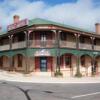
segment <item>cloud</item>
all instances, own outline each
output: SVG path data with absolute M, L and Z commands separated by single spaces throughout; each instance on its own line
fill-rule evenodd
M 17 14 L 22 18 L 20 19 L 27 18 L 32 19 L 37 17 L 46 19 L 62 23 L 73 26 L 77 27 L 94 31 L 95 29 L 95 25 L 93 25 L 97 22 L 100 22 L 100 6 L 97 6 L 97 4 L 100 4 L 100 2 L 98 3 L 93 2 L 93 0 L 77 0 L 76 2 L 68 3 L 67 2 L 59 4 L 52 5 L 48 4 L 42 0 L 31 1 L 27 0 L 4 0 L 4 1 L 0 3 L 0 24 L 4 27 L 5 27 L 9 24 L 13 22 L 13 18 L 12 20 L 13 15 Z

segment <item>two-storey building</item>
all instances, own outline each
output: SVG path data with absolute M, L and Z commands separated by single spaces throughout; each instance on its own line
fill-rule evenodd
M 46 20 L 38 18 L 31 20 L 26 20 L 28 19 L 23 20 L 19 20 L 19 16 L 15 15 L 14 18 L 14 23 L 10 25 L 8 25 L 7 30 L 7 32 L 3 33 L 1 33 L 0 38 L 0 68 L 3 70 L 8 70 L 29 73 L 33 72 L 35 76 L 36 75 L 46 75 L 53 76 L 56 71 L 59 70 L 62 72 L 64 77 L 71 76 L 75 76 L 75 74 L 79 72 L 84 76 L 91 76 L 94 71 L 96 75 L 100 75 L 100 23 L 96 24 L 96 32 L 92 32 L 82 29 L 66 25 L 59 23 Z

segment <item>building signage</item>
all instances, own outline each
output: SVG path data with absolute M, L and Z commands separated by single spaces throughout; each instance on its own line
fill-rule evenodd
M 34 56 L 50 56 L 50 52 L 48 50 L 44 49 L 40 50 L 39 50 L 35 52 Z
M 56 27 L 54 26 L 39 26 L 35 27 L 35 29 L 56 29 Z
M 12 24 L 7 26 L 7 29 L 8 31 L 13 30 L 17 28 L 18 28 L 28 25 L 28 19 L 23 19 L 25 20 L 22 20 L 17 23 Z
M 99 53 L 97 52 L 93 52 L 93 54 L 97 55 Z

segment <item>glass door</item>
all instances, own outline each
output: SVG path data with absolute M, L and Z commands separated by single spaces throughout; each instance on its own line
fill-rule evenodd
M 45 57 L 40 57 L 40 69 L 42 72 L 46 72 L 47 70 L 47 58 Z

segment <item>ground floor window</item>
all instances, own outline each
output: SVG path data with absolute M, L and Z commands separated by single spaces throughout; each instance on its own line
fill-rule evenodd
M 3 64 L 3 57 L 0 57 L 0 65 L 2 68 Z
M 18 55 L 18 67 L 22 67 L 22 62 L 23 56 L 22 55 Z
M 65 61 L 66 67 L 69 66 L 71 67 L 71 56 L 65 56 Z
M 85 57 L 82 57 L 81 60 L 81 65 L 84 66 L 85 64 Z

